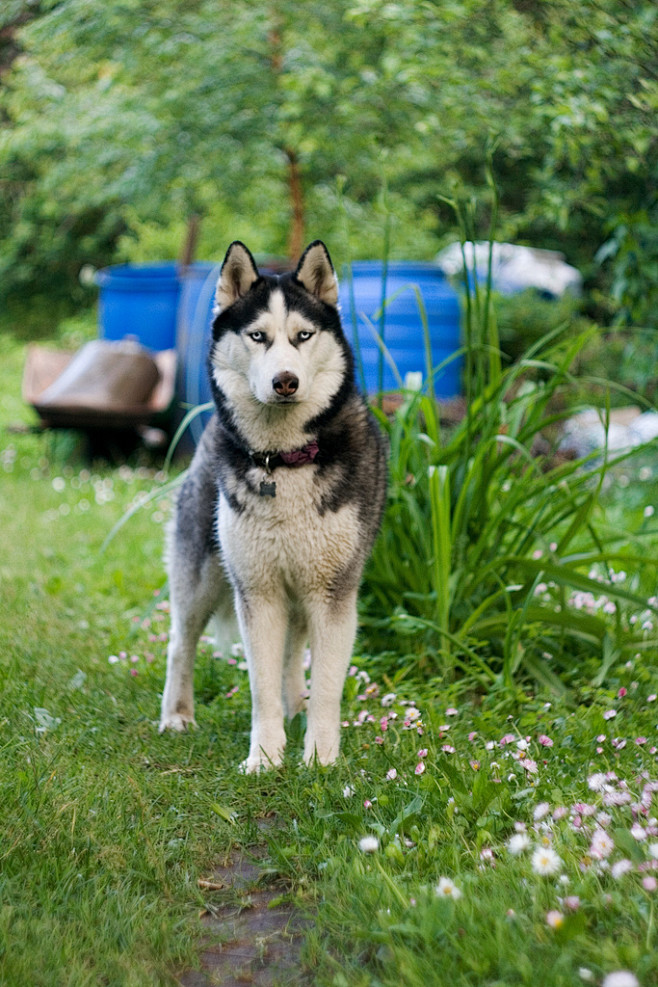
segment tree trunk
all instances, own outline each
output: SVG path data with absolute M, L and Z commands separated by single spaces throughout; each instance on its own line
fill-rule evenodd
M 288 165 L 289 188 L 291 207 L 291 215 L 288 248 L 288 254 L 292 262 L 296 262 L 301 255 L 304 241 L 304 203 L 301 176 L 297 154 L 292 149 L 286 149 Z

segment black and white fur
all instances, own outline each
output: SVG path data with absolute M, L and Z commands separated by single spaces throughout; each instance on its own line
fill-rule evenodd
M 293 274 L 261 276 L 249 251 L 240 241 L 230 245 L 218 280 L 210 362 L 211 385 L 217 410 L 204 432 L 181 491 L 169 548 L 171 630 L 160 729 L 183 730 L 194 723 L 193 666 L 198 638 L 212 615 L 230 622 L 234 603 L 247 660 L 252 700 L 251 742 L 244 769 L 251 772 L 280 764 L 285 744 L 284 719 L 308 708 L 304 761 L 332 764 L 339 752 L 340 702 L 357 628 L 357 593 L 363 568 L 380 523 L 386 488 L 386 462 L 380 433 L 355 385 L 352 354 L 341 327 L 336 276 L 324 243 L 316 241 L 307 248 Z M 301 466 L 278 465 L 268 474 L 263 456 L 303 449 L 316 440 L 316 459 Z M 303 657 L 308 642 L 312 655 L 310 696 L 307 704 Z M 275 496 L 261 494 L 262 482 L 275 483 Z

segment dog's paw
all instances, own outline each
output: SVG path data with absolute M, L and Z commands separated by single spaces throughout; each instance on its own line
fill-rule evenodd
M 315 765 L 326 767 L 335 764 L 339 753 L 339 747 L 338 743 L 321 744 L 311 744 L 307 742 L 304 753 L 304 762 L 307 767 Z
M 170 730 L 181 733 L 187 731 L 188 729 L 197 727 L 193 714 L 177 713 L 162 715 L 159 726 L 159 733 L 163 733 L 168 730 Z
M 239 766 L 240 773 L 245 774 L 254 774 L 275 769 L 281 766 L 282 762 L 282 754 L 268 756 L 263 751 L 256 755 L 249 755 Z

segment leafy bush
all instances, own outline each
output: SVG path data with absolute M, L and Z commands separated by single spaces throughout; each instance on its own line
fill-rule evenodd
M 600 263 L 611 260 L 613 277 L 611 293 L 618 310 L 616 320 L 619 324 L 640 326 L 658 329 L 658 201 L 654 199 L 652 208 L 614 217 L 611 223 L 613 233 L 596 254 Z
M 586 320 L 579 318 L 580 300 L 569 293 L 555 300 L 544 298 L 532 288 L 513 295 L 494 295 L 493 306 L 498 328 L 501 349 L 509 361 L 516 360 L 533 345 L 553 330 L 569 325 L 577 325 L 583 332 L 587 326 Z
M 598 661 L 592 677 L 601 680 L 610 664 L 624 651 L 646 647 L 645 633 L 629 631 L 627 608 L 648 611 L 646 599 L 619 579 L 614 569 L 635 568 L 642 562 L 642 534 L 636 536 L 634 550 L 623 548 L 629 536 L 607 527 L 598 500 L 612 467 L 629 456 L 610 457 L 605 449 L 598 455 L 571 461 L 558 453 L 558 425 L 566 416 L 564 395 L 575 389 L 571 366 L 596 330 L 574 334 L 571 325 L 549 332 L 508 368 L 502 370 L 490 290 L 466 294 L 465 417 L 456 427 L 444 430 L 432 391 L 432 378 L 439 368 L 428 374 L 428 392 L 409 392 L 392 418 L 378 413 L 390 443 L 391 480 L 387 515 L 366 581 L 367 647 L 420 653 L 429 671 L 451 678 L 459 670 L 484 683 L 530 676 L 557 689 L 585 657 Z
M 618 327 L 607 332 L 595 334 L 579 355 L 577 363 L 577 373 L 585 377 L 598 378 L 601 383 L 594 390 L 592 400 L 605 389 L 605 381 L 614 378 L 621 387 L 617 393 L 611 395 L 611 404 L 643 404 L 647 400 L 655 403 L 658 392 L 658 383 L 655 372 L 658 361 L 658 334 L 656 330 Z

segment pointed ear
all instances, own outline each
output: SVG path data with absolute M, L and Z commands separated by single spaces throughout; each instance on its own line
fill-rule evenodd
M 228 248 L 221 270 L 216 289 L 215 298 L 216 313 L 226 308 L 245 295 L 259 277 L 257 267 L 249 250 L 239 241 L 234 241 Z
M 322 241 L 317 240 L 310 244 L 302 255 L 294 276 L 310 293 L 325 303 L 336 306 L 338 301 L 338 284 L 334 269 L 327 249 Z

